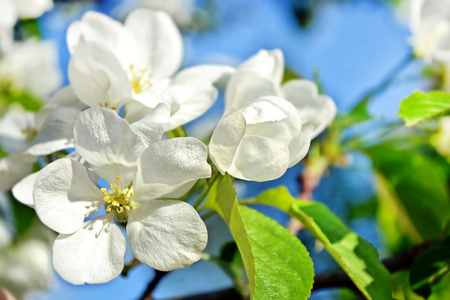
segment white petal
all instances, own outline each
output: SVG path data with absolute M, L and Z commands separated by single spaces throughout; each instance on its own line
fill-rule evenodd
M 55 269 L 62 278 L 73 284 L 81 285 L 85 283 L 97 284 L 109 282 L 120 274 L 124 266 L 123 259 L 126 248 L 126 240 L 117 225 L 113 222 L 112 215 L 106 215 L 84 223 L 82 227 L 76 232 L 72 234 L 60 234 L 55 241 L 53 247 L 53 264 Z
M 10 153 L 14 153 L 27 146 L 29 142 L 26 141 L 27 136 L 23 131 L 27 129 L 31 130 L 35 128 L 34 122 L 33 120 L 34 114 L 30 112 L 25 111 L 16 109 L 11 109 L 6 113 L 0 121 L 0 145 L 5 152 Z
M 32 144 L 27 151 L 29 153 L 36 156 L 49 154 L 61 150 L 73 147 L 72 140 L 73 142 L 73 130 L 76 118 L 77 118 L 81 111 L 79 109 L 67 107 L 63 107 L 52 110 L 37 135 Z
M 32 167 L 36 161 L 37 157 L 27 154 L 23 150 L 12 154 L 0 160 L 0 191 L 9 190 L 18 182 L 31 173 Z
M 300 135 L 289 144 L 290 159 L 289 168 L 295 165 L 305 157 L 308 152 L 310 145 L 312 137 L 313 131 L 313 126 L 303 126 Z
M 46 11 L 51 10 L 53 7 L 53 1 L 51 0 L 36 0 L 32 1 L 28 0 L 14 0 L 18 14 L 20 18 L 36 18 L 40 16 Z
M 102 205 L 103 193 L 91 182 L 84 166 L 70 159 L 65 158 L 56 161 L 48 165 L 39 172 L 34 185 L 34 204 L 37 214 L 42 222 L 47 226 L 55 231 L 68 234 L 76 231 L 82 226 L 85 218 L 95 211 Z
M 247 125 L 246 135 L 255 135 L 262 136 L 280 141 L 287 145 L 300 134 L 302 126 L 302 122 L 296 108 L 286 100 L 278 97 L 270 96 L 260 98 L 254 103 L 262 101 L 267 102 L 278 108 L 286 117 L 278 121 L 260 123 Z
M 283 112 L 283 111 L 276 106 L 267 101 L 257 101 L 242 109 L 241 110 L 246 120 L 246 124 L 256 124 L 266 122 L 273 122 L 280 121 L 288 117 Z
M 266 181 L 276 179 L 284 174 L 289 164 L 289 150 L 287 146 L 280 142 L 272 139 L 258 136 L 244 136 L 236 152 L 233 162 L 228 171 L 229 174 L 237 178 L 254 181 Z
M 140 120 L 131 124 L 131 129 L 139 136 L 146 147 L 155 142 L 159 141 L 162 135 L 166 130 L 169 123 L 170 115 L 170 111 L 168 106 L 160 102 L 157 107 Z
M 276 96 L 279 94 L 278 87 L 272 80 L 255 74 L 250 72 L 236 72 L 231 78 L 226 89 L 226 107 L 234 107 L 241 108 L 249 105 L 258 98 L 265 96 Z
M 123 70 L 127 70 L 133 60 L 138 54 L 136 42 L 130 32 L 120 23 L 103 14 L 92 11 L 88 11 L 83 16 L 81 21 L 73 22 L 69 27 L 67 33 L 67 42 L 70 52 L 73 53 L 80 40 L 81 35 L 86 41 L 93 41 L 99 43 L 104 47 L 111 51 L 121 64 Z
M 16 22 L 18 17 L 17 12 L 14 6 L 14 4 L 12 0 L 1 0 L 0 3 L 0 27 L 3 27 L 12 28 Z
M 134 184 L 134 191 L 137 201 L 149 199 L 153 199 L 173 191 L 189 181 L 211 177 L 211 168 L 207 162 L 207 148 L 203 143 L 196 139 L 191 137 L 185 138 L 175 138 L 161 141 L 151 144 L 142 154 L 139 158 L 138 165 L 138 170 Z
M 251 72 L 258 75 L 272 80 L 275 84 L 279 85 L 281 82 L 284 70 L 284 62 L 283 53 L 278 49 L 271 51 L 261 50 L 256 54 L 239 66 L 236 72 Z
M 106 106 L 106 102 L 109 108 L 115 107 L 118 109 L 127 102 L 131 100 L 132 90 L 128 77 L 117 59 L 111 51 L 100 44 L 96 42 L 87 42 L 81 39 L 71 58 L 69 65 L 69 77 L 71 85 L 75 93 L 80 100 L 87 105 L 97 107 L 101 105 Z
M 156 103 L 152 103 L 153 107 L 148 106 L 144 104 L 139 101 L 134 100 L 129 102 L 125 105 L 125 119 L 131 124 L 138 121 L 143 118 L 147 115 L 152 112 L 152 110 L 160 103 L 155 100 Z M 139 96 L 141 96 L 146 92 L 139 94 Z
M 245 133 L 246 127 L 245 119 L 241 112 L 236 109 L 237 108 L 230 107 L 225 112 L 214 131 L 210 140 L 209 149 L 210 156 L 212 161 L 222 174 L 226 173 L 231 165 L 240 142 Z
M 40 172 L 36 172 L 29 175 L 24 178 L 13 187 L 12 192 L 15 198 L 20 202 L 31 207 L 34 207 L 33 192 L 34 188 L 34 184 L 39 173 Z
M 161 99 L 167 99 L 165 100 L 171 104 L 171 116 L 170 123 L 168 127 L 168 130 L 174 129 L 179 126 L 183 125 L 197 118 L 203 114 L 209 109 L 216 99 L 218 94 L 217 89 L 210 85 L 187 86 L 179 85 L 174 85 L 160 91 L 165 96 L 160 96 Z
M 225 87 L 230 77 L 235 71 L 235 69 L 229 66 L 221 65 L 200 65 L 181 70 L 180 72 L 175 75 L 172 81 L 172 85 L 195 85 L 212 84 L 221 87 Z
M 207 231 L 204 223 L 194 208 L 185 202 L 168 200 L 152 200 L 145 203 L 135 210 L 129 212 L 129 218 L 127 226 L 127 230 L 130 240 L 131 249 L 136 258 L 140 261 L 158 270 L 166 271 L 183 268 L 188 266 L 200 259 L 201 251 L 206 247 L 207 239 Z
M 314 83 L 306 80 L 292 80 L 282 86 L 282 91 L 287 100 L 291 102 L 297 109 L 305 126 L 313 126 L 314 128 L 313 139 L 319 134 L 331 123 L 335 116 L 337 110 L 334 101 L 325 95 L 319 95 L 317 87 Z
M 133 34 L 139 50 L 138 67 L 148 67 L 150 71 L 156 79 L 162 79 L 170 77 L 179 67 L 181 63 L 183 54 L 183 45 L 180 33 L 171 18 L 164 12 L 157 12 L 141 8 L 133 11 L 127 18 L 125 22 L 125 27 Z
M 126 120 L 121 118 L 114 112 L 108 109 L 96 108 L 91 108 L 81 113 L 76 121 L 74 129 L 74 141 L 75 147 L 82 157 L 86 159 L 96 173 L 111 184 L 115 184 L 117 181 L 116 176 L 121 176 L 121 180 L 125 185 L 129 183 L 133 180 L 136 170 L 136 160 L 144 149 L 144 145 L 140 139 L 132 130 Z

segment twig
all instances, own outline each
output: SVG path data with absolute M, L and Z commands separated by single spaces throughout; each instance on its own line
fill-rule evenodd
M 165 272 L 157 270 L 155 270 L 156 272 L 155 276 L 151 282 L 150 281 L 146 289 L 142 295 L 140 299 L 141 300 L 151 300 L 151 294 L 161 280 L 165 275 L 169 273 L 170 272 Z

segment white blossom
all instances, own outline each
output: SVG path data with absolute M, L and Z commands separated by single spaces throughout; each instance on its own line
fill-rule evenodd
M 91 108 L 81 113 L 74 126 L 74 144 L 78 153 L 86 159 L 93 171 L 110 184 L 108 188 L 99 189 L 90 179 L 85 167 L 76 161 L 66 158 L 55 161 L 41 170 L 33 184 L 35 209 L 42 222 L 52 229 L 60 233 L 53 246 L 53 263 L 56 270 L 64 279 L 74 284 L 102 283 L 112 280 L 122 271 L 126 240 L 113 220 L 127 221 L 127 229 L 132 252 L 138 260 L 154 268 L 165 271 L 186 267 L 199 259 L 207 241 L 206 227 L 194 208 L 185 202 L 174 200 L 155 200 L 164 197 L 179 197 L 200 178 L 211 177 L 211 167 L 206 163 L 207 150 L 205 145 L 193 138 L 160 139 L 169 118 L 169 111 L 166 105 L 158 105 L 158 118 L 145 118 L 130 126 L 113 111 L 100 108 Z M 98 210 L 102 205 L 107 214 L 86 222 L 86 217 Z
M 443 62 L 450 62 L 450 0 L 409 0 L 409 6 L 411 30 L 413 34 L 412 41 L 416 54 L 423 57 L 429 62 L 435 60 Z
M 226 111 L 213 133 L 209 147 L 211 158 L 222 174 L 227 173 L 241 179 L 257 181 L 265 181 L 275 179 L 284 174 L 287 168 L 297 164 L 307 153 L 311 139 L 317 136 L 332 120 L 337 112 L 334 102 L 326 96 L 319 94 L 315 84 L 306 80 L 293 80 L 281 86 L 281 82 L 284 66 L 283 56 L 280 50 L 270 51 L 262 50 L 241 65 L 230 79 L 226 91 Z
M 69 66 L 69 78 L 76 95 L 87 105 L 95 107 L 106 107 L 118 109 L 126 103 L 126 118 L 131 122 L 137 121 L 155 108 L 158 103 L 165 103 L 170 106 L 171 117 L 168 129 L 172 129 L 193 120 L 205 112 L 213 103 L 217 97 L 217 91 L 213 84 L 224 79 L 234 71 L 230 66 L 206 65 L 189 68 L 177 75 L 173 76 L 180 66 L 183 54 L 183 47 L 181 35 L 170 17 L 165 12 L 156 12 L 145 9 L 137 9 L 130 14 L 125 21 L 124 25 L 104 15 L 94 12 L 87 12 L 81 20 L 70 24 L 67 35 L 67 42 L 70 50 L 73 54 Z

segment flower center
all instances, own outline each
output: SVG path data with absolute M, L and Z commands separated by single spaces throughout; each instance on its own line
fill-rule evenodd
M 131 64 L 127 72 L 132 88 L 134 94 L 138 94 L 141 93 L 147 89 L 151 88 L 153 85 L 151 81 L 152 73 L 149 72 L 148 68 L 141 68 L 139 69 L 135 68 L 134 64 Z
M 37 136 L 37 132 L 38 133 L 36 128 L 26 127 L 28 128 L 23 129 L 22 132 L 25 136 L 25 138 L 28 143 L 32 143 L 36 136 Z
M 130 183 L 126 188 L 122 188 L 122 184 L 120 176 L 115 176 L 119 181 L 120 186 L 111 184 L 109 186 L 109 191 L 105 188 L 101 188 L 101 190 L 105 196 L 104 196 L 103 200 L 107 203 L 105 203 L 105 211 L 108 213 L 113 212 L 118 222 L 126 222 L 128 218 L 126 211 L 131 210 L 135 208 L 140 205 L 131 200 L 134 195 L 133 192 L 133 188 Z

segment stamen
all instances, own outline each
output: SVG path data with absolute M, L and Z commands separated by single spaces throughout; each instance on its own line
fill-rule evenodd
M 116 178 L 120 180 L 121 178 L 121 176 L 117 175 Z

